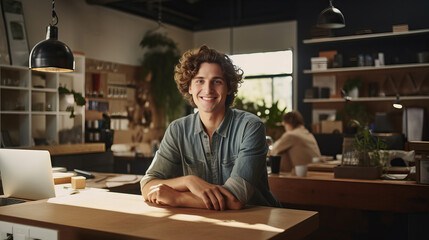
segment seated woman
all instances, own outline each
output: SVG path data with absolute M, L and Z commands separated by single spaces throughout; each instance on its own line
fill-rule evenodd
M 312 157 L 321 157 L 321 155 L 316 139 L 304 126 L 304 120 L 301 114 L 297 111 L 292 111 L 283 115 L 283 119 L 282 123 L 286 131 L 274 144 L 270 155 L 281 155 L 281 161 L 280 170 L 288 172 L 294 171 L 294 166 L 301 165 L 306 165 L 312 162 Z

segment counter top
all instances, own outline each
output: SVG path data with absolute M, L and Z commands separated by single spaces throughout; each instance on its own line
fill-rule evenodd
M 41 150 L 47 150 L 49 151 L 51 156 L 61 155 L 74 154 L 96 153 L 97 152 L 105 152 L 105 144 L 103 143 L 83 143 L 81 144 L 65 144 L 57 145 L 43 146 L 25 147 L 22 149 Z
M 216 211 L 203 209 L 163 207 L 145 202 L 142 196 L 98 191 L 94 191 L 50 199 L 7 206 L 0 208 L 0 220 L 22 224 L 54 229 L 59 231 L 59 239 L 178 239 L 244 239 L 248 240 L 257 239 L 281 238 L 288 239 L 301 239 L 318 228 L 318 212 L 254 206 L 248 206 L 241 210 Z
M 329 172 L 317 172 L 309 171 L 307 177 L 301 177 L 293 176 L 289 173 L 269 174 L 269 184 L 272 192 L 278 198 L 280 202 L 294 204 L 328 206 L 359 209 L 364 210 L 387 211 L 404 213 L 423 212 L 429 212 L 429 185 L 418 184 L 414 181 L 394 180 L 368 180 L 346 179 L 334 178 L 334 174 Z

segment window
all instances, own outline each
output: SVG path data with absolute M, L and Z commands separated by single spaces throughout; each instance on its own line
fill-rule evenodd
M 278 101 L 278 105 L 280 109 L 287 107 L 287 111 L 290 111 L 293 107 L 293 89 L 292 85 L 293 61 L 293 55 L 292 50 L 258 53 L 230 55 L 230 57 L 235 65 L 239 66 L 244 72 L 244 79 L 243 83 L 239 89 L 237 96 L 247 102 L 253 102 L 261 105 L 264 100 L 267 106 L 271 106 L 274 102 Z

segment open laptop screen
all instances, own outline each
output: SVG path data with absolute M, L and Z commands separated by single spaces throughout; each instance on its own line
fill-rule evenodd
M 47 198 L 55 197 L 55 192 L 50 155 L 48 151 L 40 150 L 29 150 L 7 149 L 0 149 L 0 171 L 4 194 L 7 197 L 11 197 L 32 200 L 46 199 Z

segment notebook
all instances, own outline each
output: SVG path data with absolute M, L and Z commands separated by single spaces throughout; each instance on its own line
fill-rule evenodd
M 48 151 L 40 150 L 1 149 L 0 150 L 0 172 L 4 195 L 4 197 L 31 200 L 37 200 L 55 197 L 55 192 L 50 155 Z M 15 202 L 12 200 L 1 200 L 0 202 Z

